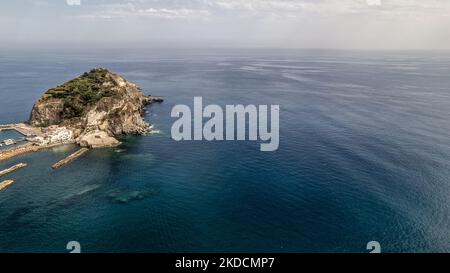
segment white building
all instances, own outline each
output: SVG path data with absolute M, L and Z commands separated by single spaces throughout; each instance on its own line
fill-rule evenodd
M 57 129 L 48 134 L 48 141 L 51 143 L 55 143 L 68 142 L 73 140 L 73 132 L 64 127 L 58 127 Z

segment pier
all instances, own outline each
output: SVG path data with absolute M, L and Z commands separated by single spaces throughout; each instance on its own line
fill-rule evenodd
M 4 160 L 9 159 L 16 156 L 28 153 L 36 152 L 42 149 L 47 148 L 46 146 L 39 146 L 35 144 L 31 143 L 27 143 L 11 149 L 5 150 L 0 151 L 0 161 Z
M 0 125 L 0 131 L 2 131 L 13 130 L 18 132 L 24 136 L 26 137 L 39 136 L 42 134 L 40 128 L 33 127 L 27 124 L 23 123 L 19 123 L 17 124 L 12 124 Z
M 27 166 L 28 165 L 24 163 L 20 163 L 18 164 L 13 166 L 9 168 L 2 171 L 0 171 L 0 177 L 15 171 L 19 169 L 23 168 Z
M 57 169 L 62 167 L 67 164 L 77 159 L 82 156 L 87 152 L 90 150 L 87 148 L 81 148 L 81 149 L 70 155 L 64 159 L 56 163 L 52 166 L 53 169 Z
M 0 183 L 0 191 L 3 190 L 13 184 L 15 182 L 12 180 L 7 180 Z

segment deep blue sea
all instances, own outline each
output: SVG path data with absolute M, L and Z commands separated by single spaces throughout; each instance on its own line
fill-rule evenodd
M 23 161 L 28 167 L 3 177 L 15 180 L 14 185 L 0 192 L 0 252 L 67 252 L 66 245 L 69 241 L 79 241 L 83 252 L 366 252 L 367 243 L 374 240 L 380 242 L 383 252 L 450 252 L 450 54 L 443 52 L 406 52 L 258 50 L 134 50 L 66 52 L 37 50 L 33 52 L 0 52 L 0 124 L 27 121 L 33 103 L 44 91 L 96 67 L 104 67 L 136 83 L 148 94 L 163 96 L 166 102 L 149 107 L 145 117 L 160 132 L 149 136 L 131 136 L 123 138 L 123 145 L 117 148 L 90 151 L 86 156 L 55 172 L 50 166 L 75 150 L 75 146 L 64 146 L 0 162 L 0 170 Z M 170 117 L 172 106 L 179 104 L 193 105 L 193 96 L 202 96 L 204 104 L 251 104 L 280 104 L 280 146 L 278 151 L 270 153 L 259 151 L 259 142 L 240 141 L 206 142 L 177 142 L 171 139 L 170 129 L 175 119 Z M 3 131 L 0 140 L 9 137 Z

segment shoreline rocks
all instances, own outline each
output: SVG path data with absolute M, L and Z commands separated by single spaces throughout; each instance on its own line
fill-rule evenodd
M 98 148 L 115 147 L 121 144 L 116 138 L 109 136 L 106 132 L 98 130 L 94 131 L 92 131 L 81 136 L 77 141 L 77 142 L 81 147 L 94 148 Z

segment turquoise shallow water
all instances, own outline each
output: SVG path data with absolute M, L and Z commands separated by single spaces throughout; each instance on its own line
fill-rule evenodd
M 61 147 L 0 162 L 0 170 L 22 161 L 30 166 L 2 178 L 14 178 L 15 184 L 0 194 L 0 252 L 64 252 L 68 241 L 77 240 L 87 252 L 365 252 L 367 241 L 378 240 L 385 252 L 450 252 L 450 124 L 448 120 L 450 105 L 450 55 L 443 53 L 407 52 L 269 51 L 234 51 L 64 52 L 0 52 L 0 124 L 27 120 L 33 103 L 43 91 L 98 66 L 103 66 L 138 84 L 149 94 L 165 96 L 166 102 L 151 106 L 144 117 L 161 132 L 151 136 L 124 138 L 122 147 L 91 151 L 86 156 L 55 172 L 49 167 L 75 150 L 74 146 Z M 280 149 L 273 153 L 261 153 L 256 142 L 175 142 L 170 137 L 170 111 L 175 104 L 192 105 L 194 96 L 203 96 L 204 104 L 280 104 Z

